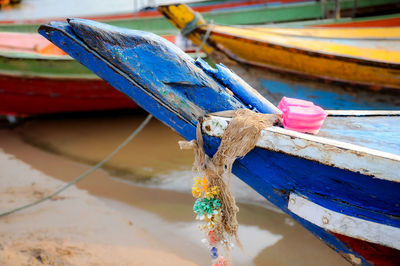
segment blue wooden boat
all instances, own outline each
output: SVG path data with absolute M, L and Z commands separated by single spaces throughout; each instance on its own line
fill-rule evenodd
M 284 211 L 354 264 L 396 265 L 400 263 L 400 116 L 397 111 L 331 111 L 320 133 L 316 136 L 295 132 L 278 127 L 270 127 L 263 130 L 256 147 L 243 158 L 235 162 L 233 172 L 255 190 Z M 67 23 L 56 22 L 41 26 L 39 32 L 44 36 L 120 91 L 126 94 L 138 104 L 188 140 L 196 139 L 196 124 L 202 123 L 205 150 L 210 156 L 216 151 L 220 142 L 220 138 L 230 119 L 214 113 L 222 111 L 246 108 L 265 113 L 279 113 L 278 109 L 222 64 L 213 69 L 201 60 L 194 60 L 169 42 L 151 33 L 117 28 L 96 22 L 78 19 L 69 19 Z

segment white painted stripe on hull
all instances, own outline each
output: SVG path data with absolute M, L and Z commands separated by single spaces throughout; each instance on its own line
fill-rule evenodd
M 270 127 L 261 131 L 261 135 L 257 142 L 257 147 L 264 148 L 270 150 L 300 157 L 336 167 L 368 175 L 385 180 L 400 182 L 400 156 L 395 154 L 380 151 L 344 142 L 317 136 L 297 132 L 278 127 Z M 231 118 L 209 116 L 203 123 L 203 129 L 207 134 L 218 137 L 222 136 Z
M 289 198 L 288 209 L 295 214 L 304 219 L 320 227 L 332 232 L 359 239 L 393 248 L 400 250 L 400 228 L 369 221 L 354 217 L 330 210 L 315 203 L 301 196 L 291 193 Z

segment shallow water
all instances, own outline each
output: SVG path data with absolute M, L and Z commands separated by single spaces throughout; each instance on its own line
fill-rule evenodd
M 102 176 L 94 176 L 79 183 L 78 187 L 86 189 L 92 194 L 106 198 L 108 204 L 120 209 L 135 224 L 159 237 L 161 242 L 166 244 L 177 254 L 193 260 L 201 265 L 209 265 L 208 252 L 201 242 L 202 236 L 196 225 L 192 209 L 193 201 L 190 191 L 193 175 L 190 170 L 193 159 L 192 151 L 180 151 L 177 144 L 180 137 L 158 121 L 153 120 L 147 128 L 142 132 L 108 164 L 106 169 L 109 174 Z M 64 164 L 72 159 L 83 163 L 101 160 L 128 135 L 147 116 L 143 111 L 125 115 L 119 113 L 103 116 L 81 115 L 77 116 L 51 117 L 31 120 L 11 131 L 3 131 L 0 138 L 0 148 L 50 175 L 65 181 L 70 180 L 79 173 Z M 240 180 L 234 178 L 233 189 L 239 203 L 240 210 L 238 218 L 240 225 L 239 236 L 244 246 L 245 254 L 237 247 L 233 252 L 233 259 L 236 265 L 347 265 L 346 261 L 286 215 L 275 208 Z

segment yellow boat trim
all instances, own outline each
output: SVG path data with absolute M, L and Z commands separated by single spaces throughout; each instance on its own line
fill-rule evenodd
M 400 41 L 395 42 L 398 45 L 393 45 L 391 50 L 379 48 L 379 41 L 352 42 L 352 45 L 348 44 L 342 44 L 340 41 L 332 39 L 327 40 L 323 39 L 307 39 L 265 32 L 261 34 L 259 31 L 225 26 L 214 26 L 211 36 L 216 35 L 232 36 L 229 38 L 245 39 L 261 43 L 277 45 L 284 47 L 299 49 L 306 51 L 335 56 L 347 57 L 357 59 L 361 58 L 365 60 L 394 64 L 400 64 Z
M 377 27 L 365 28 L 279 28 L 257 27 L 246 28 L 246 29 L 264 33 L 271 33 L 294 36 L 305 37 L 323 38 L 342 39 L 362 39 L 377 40 L 381 39 L 394 40 L 400 41 L 400 27 L 381 28 Z
M 194 21 L 196 12 L 186 5 L 182 4 L 175 4 L 177 5 L 159 6 L 158 9 L 165 16 L 166 16 L 171 23 L 180 30 L 184 29 L 188 24 Z M 202 37 L 199 32 L 193 31 L 185 37 L 191 40 L 194 44 L 198 46 L 202 46 L 201 48 L 209 55 L 213 50 L 213 48 L 202 42 Z M 193 28 L 202 26 L 208 23 L 200 16 L 198 21 Z
M 270 45 L 252 41 L 244 41 L 240 38 L 234 38 L 216 34 L 210 37 L 211 41 L 223 46 L 228 52 L 245 61 L 258 65 L 284 71 L 289 71 L 297 73 L 320 77 L 328 79 L 368 85 L 376 89 L 383 87 L 396 88 L 400 89 L 400 69 L 383 68 L 378 66 L 360 64 L 354 61 L 344 61 L 334 56 L 330 57 L 322 57 L 312 53 L 302 53 L 294 49 L 282 49 L 282 46 Z

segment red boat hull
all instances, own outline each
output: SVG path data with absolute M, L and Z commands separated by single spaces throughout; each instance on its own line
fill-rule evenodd
M 392 266 L 399 265 L 400 261 L 400 251 L 396 249 L 377 244 L 368 242 L 363 240 L 350 237 L 340 234 L 334 233 L 335 236 L 348 246 L 354 251 L 364 257 L 367 261 L 373 265 L 380 266 Z M 353 260 L 354 263 L 357 264 L 357 260 Z
M 313 27 L 330 27 L 337 28 L 362 27 L 395 27 L 400 26 L 400 19 L 399 17 L 395 17 L 393 18 L 381 19 L 373 20 L 357 21 L 351 22 L 335 23 L 323 25 L 318 25 Z
M 21 116 L 69 112 L 97 111 L 104 110 L 129 109 L 138 107 L 134 102 L 125 95 L 117 91 L 110 85 L 104 81 L 99 79 L 87 79 L 53 78 L 23 77 L 0 75 L 0 114 L 7 115 L 16 115 Z

